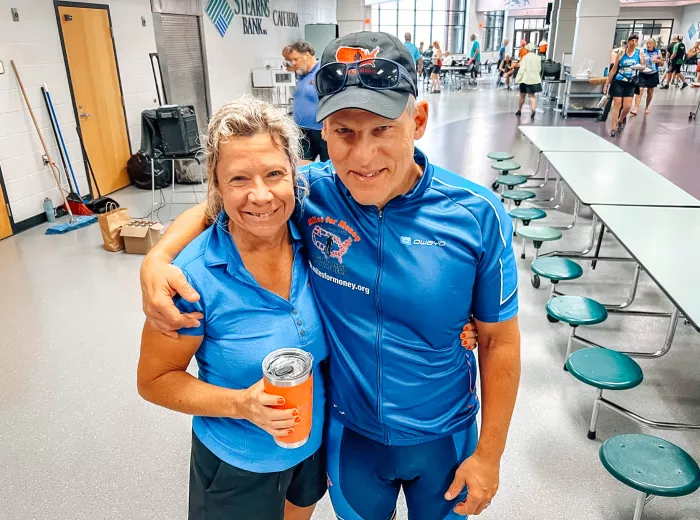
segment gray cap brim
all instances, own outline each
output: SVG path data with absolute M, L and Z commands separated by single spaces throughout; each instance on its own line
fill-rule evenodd
M 346 109 L 358 109 L 367 111 L 388 119 L 396 119 L 401 116 L 407 104 L 410 93 L 392 90 L 375 90 L 353 86 L 332 95 L 320 99 L 317 111 L 317 122 L 321 122 L 326 118 L 336 112 Z

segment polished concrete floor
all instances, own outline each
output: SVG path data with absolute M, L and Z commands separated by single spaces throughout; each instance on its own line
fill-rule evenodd
M 142 320 L 138 274 L 141 257 L 103 251 L 97 225 L 61 236 L 45 236 L 42 226 L 0 242 L 0 350 L 3 360 L 0 386 L 0 518 L 22 520 L 133 520 L 186 518 L 190 418 L 146 404 L 136 393 L 135 373 Z M 601 410 L 598 441 L 588 441 L 586 435 L 594 392 L 562 371 L 568 327 L 549 323 L 544 316 L 549 287 L 536 290 L 529 284 L 529 261 L 519 260 L 523 367 L 522 383 L 508 446 L 502 463 L 501 490 L 481 519 L 532 519 L 631 520 L 636 494 L 609 476 L 597 459 L 601 441 L 617 433 L 647 431 L 605 409 Z M 512 149 L 523 164 L 532 168 L 535 150 L 517 135 L 516 93 L 484 89 L 430 95 L 431 127 L 420 145 L 435 162 L 485 184 L 494 179 L 485 154 L 492 149 Z M 632 121 L 617 143 L 693 194 L 700 197 L 698 127 L 687 122 L 687 112 L 697 101 L 697 91 L 664 92 L 652 107 L 653 113 Z M 700 423 L 700 336 L 691 326 L 681 325 L 670 354 L 657 361 L 640 361 L 646 379 L 640 387 L 613 395 L 620 403 L 658 420 Z M 583 334 L 615 349 L 654 351 L 663 341 L 667 322 L 661 319 L 613 317 Z M 594 272 L 586 265 L 583 279 L 563 286 L 567 293 L 592 295 L 604 302 L 623 301 L 633 272 L 631 265 L 601 264 Z M 646 520 L 700 520 L 700 493 L 681 498 L 653 500 L 647 508 Z M 642 276 L 637 309 L 670 309 L 670 303 L 646 276 Z M 151 194 L 129 188 L 114 195 L 135 217 L 148 214 Z M 676 443 L 700 461 L 700 432 L 655 432 Z M 568 249 L 584 245 L 590 222 L 583 220 L 556 245 Z M 579 124 L 603 134 L 603 125 L 590 120 L 564 120 L 549 114 L 537 114 L 534 124 Z M 334 519 L 327 497 L 318 507 L 314 520 Z M 565 224 L 572 216 L 554 212 L 547 221 Z M 606 235 L 604 251 L 611 254 L 622 250 Z M 167 222 L 167 206 L 158 215 Z M 407 518 L 402 504 L 399 519 Z

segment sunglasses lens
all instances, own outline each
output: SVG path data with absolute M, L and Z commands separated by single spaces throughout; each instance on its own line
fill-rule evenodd
M 378 89 L 384 89 L 396 87 L 399 83 L 401 76 L 399 65 L 387 60 L 374 59 L 372 60 L 364 60 L 358 64 L 358 71 L 361 81 L 366 87 Z
M 318 94 L 323 95 L 333 94 L 343 88 L 347 71 L 347 65 L 343 63 L 333 63 L 325 66 L 319 70 L 316 77 Z

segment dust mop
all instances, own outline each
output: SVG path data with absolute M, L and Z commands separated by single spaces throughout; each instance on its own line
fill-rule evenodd
M 61 185 L 57 172 L 57 168 L 50 155 L 40 130 L 15 64 L 14 60 L 11 60 L 11 64 L 16 76 L 24 99 L 45 154 L 49 163 L 49 168 L 53 176 L 60 194 L 64 202 L 64 205 L 70 216 L 69 222 L 60 224 L 50 227 L 46 230 L 46 234 L 61 234 L 90 225 L 97 222 L 97 217 L 93 215 L 89 216 L 74 216 Z

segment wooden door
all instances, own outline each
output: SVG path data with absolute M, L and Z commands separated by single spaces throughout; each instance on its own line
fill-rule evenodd
M 12 235 L 12 230 L 9 215 L 8 207 L 4 198 L 3 193 L 1 188 L 0 190 L 0 239 L 2 239 Z
M 59 6 L 58 10 L 70 77 L 85 147 L 102 194 L 110 193 L 131 184 L 126 169 L 130 153 L 129 142 L 110 24 L 108 10 L 100 8 L 64 7 Z

